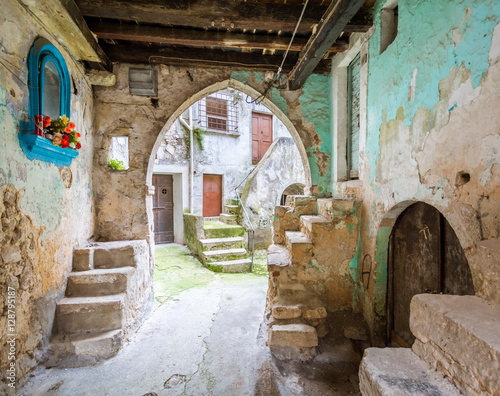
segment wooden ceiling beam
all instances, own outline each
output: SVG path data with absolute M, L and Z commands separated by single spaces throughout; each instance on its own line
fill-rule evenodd
M 282 56 L 276 56 L 266 55 L 236 51 L 226 51 L 209 49 L 183 48 L 178 48 L 155 46 L 136 46 L 124 44 L 107 44 L 103 43 L 102 46 L 105 51 L 113 62 L 151 64 L 164 64 L 176 66 L 192 67 L 223 68 L 230 68 L 231 70 L 276 71 L 280 65 L 282 60 Z M 322 60 L 317 66 L 313 73 L 323 74 L 331 72 L 331 60 Z M 297 60 L 297 55 L 289 54 L 286 62 L 283 68 L 285 72 L 290 71 Z
M 346 25 L 361 8 L 366 0 L 334 0 L 330 5 L 324 15 L 320 24 L 319 24 L 315 35 L 311 36 L 308 42 L 299 55 L 298 61 L 289 75 L 289 87 L 293 90 L 300 88 L 321 60 L 331 46 L 345 29 Z
M 139 24 L 141 23 L 206 28 L 246 29 L 293 31 L 301 14 L 303 6 L 299 4 L 260 3 L 243 1 L 225 0 L 179 0 L 175 1 L 153 0 L 76 0 L 83 16 L 110 19 L 118 19 L 126 21 L 133 21 Z M 300 32 L 311 32 L 314 26 L 318 24 L 327 7 L 315 5 L 308 5 L 299 28 Z M 372 21 L 367 21 L 365 16 L 361 15 L 359 19 L 355 18 L 351 24 L 356 27 L 370 25 Z
M 112 22 L 88 21 L 89 27 L 96 36 L 101 39 L 123 40 L 141 42 L 157 43 L 195 47 L 223 47 L 271 50 L 287 50 L 291 37 L 245 34 L 239 34 L 227 32 L 206 31 L 202 31 L 154 26 L 135 25 Z M 289 50 L 300 52 L 307 42 L 307 39 L 295 37 Z M 338 41 L 329 48 L 328 52 L 340 52 L 345 51 L 348 47 L 347 41 Z

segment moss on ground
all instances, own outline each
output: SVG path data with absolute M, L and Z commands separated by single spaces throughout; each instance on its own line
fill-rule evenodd
M 267 256 L 265 250 L 256 251 L 254 257 L 254 273 L 237 274 L 227 273 L 215 273 L 203 266 L 197 258 L 193 256 L 189 249 L 185 246 L 174 244 L 163 245 L 155 249 L 155 269 L 153 278 L 154 284 L 154 293 L 158 304 L 160 305 L 166 301 L 174 299 L 174 297 L 183 291 L 195 287 L 203 287 L 209 284 L 218 278 L 224 282 L 244 282 L 256 277 L 262 278 L 267 277 Z

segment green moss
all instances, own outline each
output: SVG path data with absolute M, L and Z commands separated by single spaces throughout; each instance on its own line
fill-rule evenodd
M 204 221 L 205 238 L 220 238 L 242 236 L 245 234 L 245 228 L 241 226 L 237 225 L 230 225 L 223 223 L 219 221 Z

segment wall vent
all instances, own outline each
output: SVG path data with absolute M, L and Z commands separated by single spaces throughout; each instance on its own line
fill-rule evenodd
M 131 95 L 152 96 L 157 96 L 157 84 L 155 70 L 148 67 L 142 68 L 129 68 L 129 89 Z

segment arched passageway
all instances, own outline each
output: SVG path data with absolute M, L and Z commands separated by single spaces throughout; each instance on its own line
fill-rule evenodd
M 388 254 L 388 316 L 389 322 L 388 333 L 390 340 L 404 346 L 412 345 L 414 338 L 409 328 L 410 304 L 413 295 L 423 293 L 466 295 L 474 295 L 474 289 L 471 273 L 465 253 L 454 231 L 448 222 L 440 212 L 432 206 L 422 202 L 418 202 L 405 209 L 397 219 L 389 239 Z

